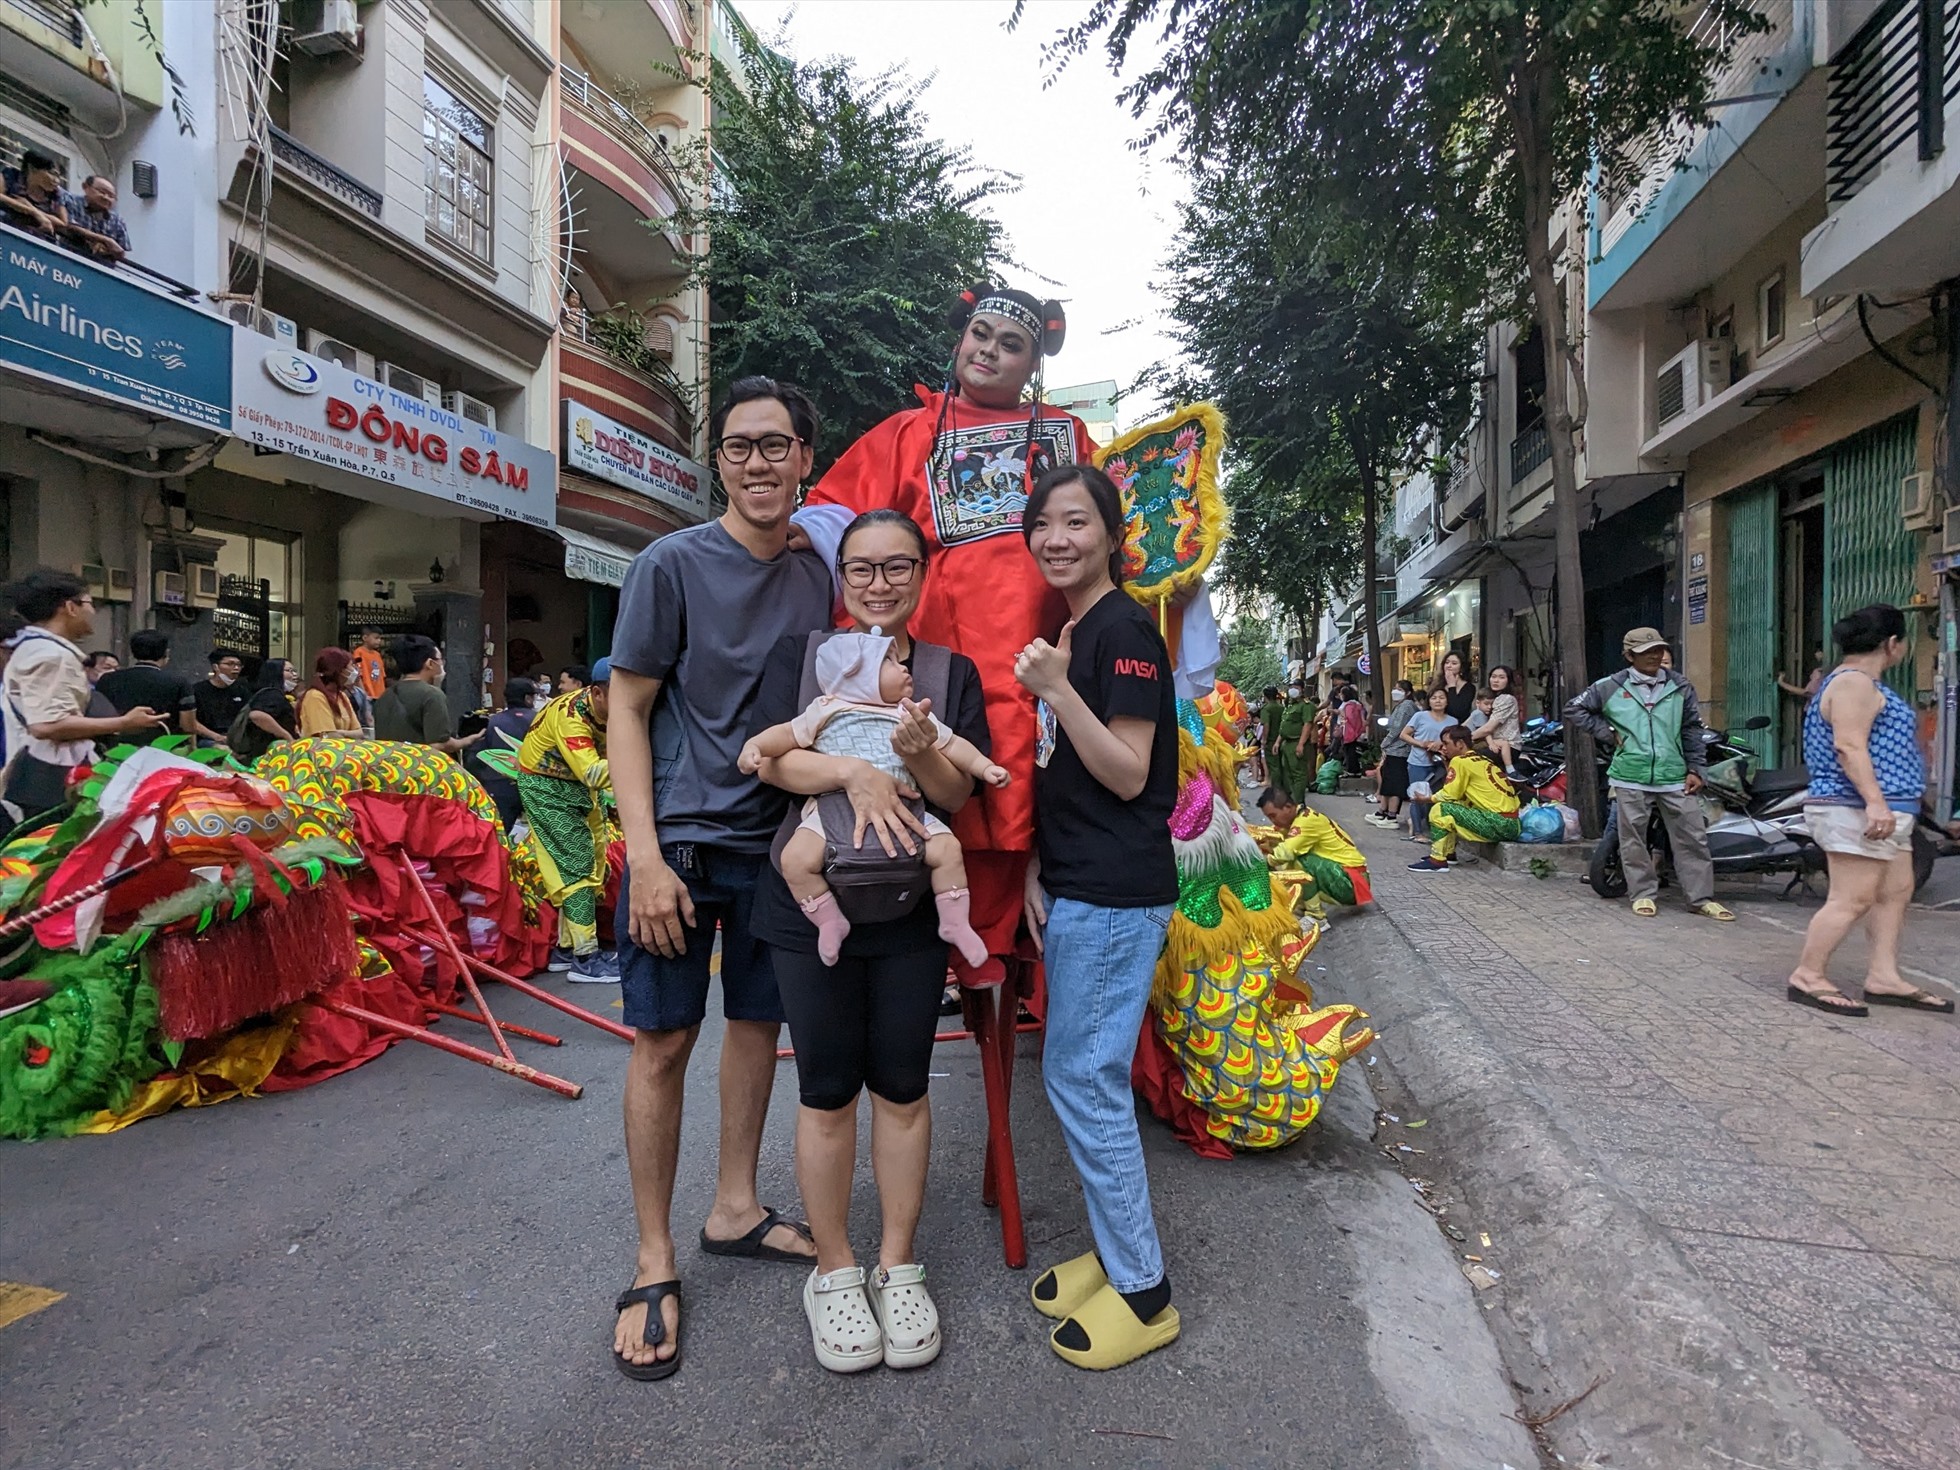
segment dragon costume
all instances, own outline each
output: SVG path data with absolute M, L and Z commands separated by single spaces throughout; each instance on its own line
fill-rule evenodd
M 1196 702 L 1179 700 L 1179 794 L 1171 824 L 1180 888 L 1132 1073 L 1134 1083 L 1155 1112 L 1201 1155 L 1227 1157 L 1232 1149 L 1267 1150 L 1293 1142 L 1313 1120 L 1341 1065 L 1374 1039 L 1362 1013 L 1350 1005 L 1318 1006 L 1298 967 L 1320 938 L 1318 923 L 1302 924 L 1237 809 L 1239 746 L 1223 719 L 1208 720 Z M 1173 598 L 1201 575 L 1225 539 L 1224 508 L 1215 484 L 1225 425 L 1215 409 L 1200 404 L 1124 435 L 1097 459 L 1125 495 L 1125 588 L 1160 617 L 1175 639 Z
M 529 851 L 541 873 L 547 900 L 559 909 L 558 945 L 575 954 L 587 955 L 599 947 L 598 904 L 606 885 L 613 842 L 621 841 L 608 773 L 605 725 L 594 718 L 589 687 L 552 699 L 537 713 L 516 756 L 514 775 L 529 831 Z

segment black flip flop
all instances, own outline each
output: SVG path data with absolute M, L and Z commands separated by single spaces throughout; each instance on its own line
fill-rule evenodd
M 1911 992 L 1896 994 L 1865 993 L 1864 1000 L 1869 1005 L 1893 1006 L 1937 1014 L 1953 1014 L 1956 1009 L 1954 1000 L 1940 997 L 1924 989 L 1917 989 Z
M 624 1290 L 615 1301 L 615 1313 L 622 1312 L 631 1305 L 644 1303 L 647 1309 L 642 1335 L 646 1346 L 657 1347 L 666 1341 L 666 1330 L 659 1304 L 666 1297 L 671 1296 L 681 1303 L 680 1281 L 670 1280 Z M 614 1349 L 612 1355 L 616 1366 L 622 1374 L 633 1380 L 648 1382 L 662 1380 L 674 1374 L 681 1367 L 682 1355 L 678 1348 L 673 1356 L 663 1361 L 658 1359 L 643 1364 L 632 1362 Z
M 806 1222 L 786 1218 L 773 1208 L 765 1207 L 765 1214 L 759 1223 L 739 1238 L 719 1240 L 710 1237 L 704 1227 L 700 1234 L 700 1246 L 705 1253 L 718 1256 L 788 1263 L 809 1266 L 814 1264 L 814 1256 L 796 1253 L 766 1244 L 764 1239 L 770 1230 L 778 1226 L 787 1227 L 807 1240 L 814 1240 Z
M 1866 1004 L 1854 1002 L 1834 989 L 1814 994 L 1792 984 L 1786 986 L 1786 999 L 1797 1004 L 1808 1006 L 1828 1014 L 1854 1018 L 1866 1017 L 1869 1013 Z M 1834 1004 L 1827 998 L 1835 996 L 1842 1000 L 1844 1004 Z

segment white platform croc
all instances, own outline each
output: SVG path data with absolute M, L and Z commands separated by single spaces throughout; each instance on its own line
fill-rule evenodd
M 874 1367 L 884 1361 L 884 1336 L 865 1290 L 866 1273 L 862 1267 L 853 1266 L 823 1275 L 812 1269 L 803 1289 L 803 1301 L 818 1362 L 835 1373 L 854 1373 Z
M 937 1311 L 925 1285 L 925 1271 L 922 1265 L 908 1264 L 888 1268 L 880 1266 L 871 1273 L 867 1292 L 884 1334 L 884 1364 L 895 1369 L 918 1368 L 933 1362 L 941 1351 L 942 1339 Z

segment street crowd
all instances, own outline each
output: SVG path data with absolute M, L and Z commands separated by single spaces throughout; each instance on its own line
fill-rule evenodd
M 1019 986 L 1041 960 L 1044 1086 L 1080 1180 L 1093 1248 L 1040 1272 L 1029 1293 L 1057 1355 L 1083 1369 L 1112 1369 L 1175 1341 L 1181 1324 L 1155 1221 L 1131 1086 L 1131 1062 L 1180 886 L 1171 832 L 1179 743 L 1173 660 L 1153 618 L 1122 590 L 1122 495 L 1089 460 L 1086 430 L 1026 391 L 1065 330 L 1058 304 L 980 284 L 960 301 L 946 388 L 867 433 L 808 491 L 822 426 L 802 389 L 765 376 L 738 380 L 713 411 L 710 436 L 728 507 L 718 518 L 656 540 L 630 565 L 610 654 L 534 713 L 531 681 L 513 679 L 491 728 L 516 757 L 489 767 L 501 814 L 539 834 L 560 919 L 558 964 L 580 979 L 617 980 L 633 1042 L 626 1087 L 626 1150 L 638 1227 L 633 1279 L 614 1299 L 613 1363 L 630 1379 L 663 1380 L 683 1366 L 682 1268 L 672 1220 L 687 1066 L 718 973 L 723 1017 L 717 1191 L 697 1234 L 705 1253 L 803 1267 L 799 1298 L 815 1356 L 826 1369 L 917 1368 L 936 1359 L 944 1339 L 917 1236 L 930 1158 L 929 1067 L 944 983 Z M 482 739 L 450 724 L 440 650 L 426 638 L 321 650 L 310 679 L 270 658 L 248 696 L 228 653 L 194 686 L 171 674 L 162 633 L 132 635 L 132 665 L 91 681 L 78 645 L 94 626 L 87 585 L 45 569 L 8 589 L 20 620 L 5 672 L 6 798 L 24 818 L 54 809 L 97 743 L 177 730 L 249 761 L 282 740 L 376 737 L 467 756 Z M 1270 861 L 1298 876 L 1309 911 L 1372 901 L 1365 856 L 1338 822 L 1305 802 L 1378 752 L 1375 824 L 1429 843 L 1414 871 L 1447 874 L 1461 838 L 1516 840 L 1522 802 L 1510 769 L 1523 692 L 1515 669 L 1492 668 L 1480 687 L 1453 651 L 1426 692 L 1400 681 L 1380 723 L 1348 683 L 1320 707 L 1299 687 L 1268 689 L 1255 726 Z M 1805 719 L 1813 836 L 1830 856 L 1831 898 L 1812 924 L 1790 997 L 1843 1015 L 1865 1013 L 1824 978 L 1831 949 L 1861 920 L 1874 938 L 1864 1001 L 1952 1009 L 1899 977 L 1896 944 L 1912 882 L 1905 847 L 1925 782 L 1908 710 L 1879 677 L 1905 648 L 1898 610 L 1868 607 L 1837 625 L 1841 664 L 1820 679 Z M 1565 714 L 1614 747 L 1609 772 L 1635 915 L 1657 913 L 1646 816 L 1665 822 L 1690 908 L 1718 921 L 1698 793 L 1703 779 L 1700 708 L 1654 629 L 1626 637 L 1627 667 L 1582 691 Z M 781 1025 L 788 1023 L 797 1071 L 796 1169 L 807 1221 L 763 1204 L 755 1184 Z M 850 1221 L 860 1095 L 869 1092 L 877 1247 L 860 1256 Z M 598 905 L 614 831 L 625 852 L 614 951 L 601 950 Z

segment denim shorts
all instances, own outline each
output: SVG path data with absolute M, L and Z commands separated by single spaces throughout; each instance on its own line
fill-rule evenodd
M 636 945 L 629 934 L 631 870 L 623 877 L 616 919 L 624 1023 L 641 1031 L 675 1031 L 697 1026 L 705 1016 L 717 931 L 720 937 L 720 975 L 725 1019 L 779 1024 L 785 1019 L 769 948 L 753 936 L 750 923 L 758 876 L 767 856 L 694 845 L 678 845 L 663 852 L 686 885 L 695 910 L 695 926 L 685 931 L 685 952 L 670 958 Z

